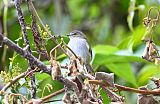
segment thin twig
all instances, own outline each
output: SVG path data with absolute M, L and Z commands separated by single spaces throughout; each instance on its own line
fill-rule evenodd
M 43 102 L 55 96 L 64 92 L 65 90 L 65 88 L 62 89 L 57 91 L 53 93 L 42 98 L 41 99 Z
M 3 0 L 4 5 L 3 16 L 3 33 L 6 37 L 8 33 L 7 32 L 7 21 L 8 7 L 8 0 Z M 4 48 L 2 58 L 2 65 L 6 66 L 4 65 L 7 63 L 5 63 L 7 51 L 7 47 L 5 45 Z
M 66 46 L 67 48 L 73 56 L 77 59 L 78 59 L 78 56 L 74 53 L 72 49 L 65 44 L 64 43 L 65 48 Z
M 157 9 L 158 13 L 156 14 L 158 14 L 156 18 L 153 19 L 158 20 L 159 20 L 160 13 L 159 8 L 155 7 L 151 7 L 148 12 L 147 15 L 148 20 L 150 17 L 151 19 L 151 12 L 153 9 Z
M 160 89 L 148 90 L 142 90 L 133 88 L 120 85 L 116 84 L 113 85 L 119 90 L 122 91 L 126 91 L 131 92 L 138 93 L 146 95 L 152 94 L 153 95 L 160 95 Z M 91 84 L 94 84 L 108 87 L 109 86 L 102 81 L 100 80 L 89 80 L 87 81 Z
M 63 100 L 61 99 L 57 100 L 53 100 L 44 102 L 44 103 L 48 103 L 61 101 Z
M 32 99 L 25 104 L 34 104 L 34 102 L 38 102 L 40 104 L 46 101 L 55 96 L 64 92 L 65 90 L 65 88 L 64 88 L 62 89 L 61 89 L 55 92 L 44 97 L 39 99 L 33 99 L 35 100 Z
M 56 60 L 56 56 L 53 56 L 52 53 L 54 50 L 55 52 L 57 48 L 61 46 L 62 43 L 59 43 L 58 45 L 53 48 L 50 52 L 50 58 Z
M 61 68 L 66 69 L 68 69 L 68 66 L 62 66 L 61 64 Z
M 20 94 L 16 93 L 18 94 L 13 93 L 11 94 L 10 95 L 10 96 L 17 97 L 18 96 L 22 97 L 22 98 L 26 103 L 28 101 L 25 96 L 21 95 L 23 94 Z

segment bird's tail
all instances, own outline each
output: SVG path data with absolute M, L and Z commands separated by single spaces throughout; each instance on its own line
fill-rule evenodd
M 85 66 L 88 72 L 90 73 L 94 73 L 92 66 L 90 64 L 86 64 Z

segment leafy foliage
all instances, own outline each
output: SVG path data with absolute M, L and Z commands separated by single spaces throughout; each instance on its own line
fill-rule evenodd
M 72 30 L 77 29 L 82 30 L 86 34 L 90 44 L 91 44 L 93 50 L 94 58 L 92 63 L 95 70 L 115 73 L 116 77 L 116 82 L 123 82 L 120 84 L 137 87 L 147 85 L 149 78 L 155 76 L 159 78 L 159 64 L 158 66 L 141 58 L 146 44 L 141 41 L 146 35 L 151 34 L 150 28 L 146 29 L 142 24 L 143 19 L 146 15 L 151 5 L 159 6 L 160 2 L 159 1 L 139 0 L 122 0 L 124 1 L 112 0 L 89 1 L 83 0 L 71 0 L 67 1 L 63 0 L 58 2 L 50 0 L 42 1 L 44 0 L 34 1 L 38 13 L 42 19 L 44 21 L 49 32 L 57 36 L 64 36 Z M 8 37 L 20 46 L 24 48 L 24 42 L 22 38 L 22 34 L 17 19 L 16 11 L 11 1 L 2 0 L 0 3 L 0 22 L 0 32 L 5 32 Z M 5 53 L 5 49 L 0 48 L 0 60 L 1 79 L 4 80 L 0 84 L 4 85 L 8 82 L 14 77 L 27 70 L 28 66 L 28 61 L 12 50 L 7 48 Z M 57 81 L 53 81 L 51 77 L 46 74 L 36 73 L 36 83 L 38 90 L 37 96 L 42 97 L 63 88 L 63 84 Z M 36 57 L 40 57 L 39 56 L 34 43 L 34 38 L 32 34 L 30 25 L 31 21 L 31 17 L 27 7 L 25 3 L 22 3 L 22 7 L 25 15 L 25 19 L 27 23 L 27 30 L 28 36 L 33 53 Z M 44 44 L 46 45 L 46 51 L 50 51 L 56 45 L 50 39 L 48 34 L 44 31 L 40 25 L 38 25 L 38 29 L 40 34 L 44 40 Z M 15 91 L 20 93 L 19 89 L 23 87 L 29 91 L 29 78 L 19 83 L 14 90 Z M 159 50 L 159 34 L 160 30 L 156 28 L 152 33 L 154 42 Z M 103 103 L 110 102 L 110 100 L 103 90 L 99 89 L 102 96 Z M 57 54 L 60 55 L 58 59 L 60 63 L 67 58 L 58 50 Z M 46 65 L 49 65 L 49 62 L 42 58 L 42 62 L 47 63 Z M 136 95 L 130 95 L 126 98 L 134 98 Z M 61 99 L 63 97 L 59 95 L 57 99 Z M 26 95 L 29 99 L 30 96 L 27 92 Z M 66 44 L 68 40 L 64 38 Z M 36 24 L 40 24 L 38 20 Z M 159 27 L 159 23 L 155 26 Z M 3 56 L 5 60 L 3 62 Z M 8 11 L 6 11 L 8 7 Z

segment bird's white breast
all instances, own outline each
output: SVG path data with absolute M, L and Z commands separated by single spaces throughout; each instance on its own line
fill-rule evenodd
M 68 46 L 77 56 L 81 57 L 84 62 L 84 63 L 89 64 L 91 60 L 91 56 L 89 50 L 89 46 L 86 40 L 82 38 L 76 37 L 72 37 L 74 38 L 70 38 L 70 40 L 68 44 Z

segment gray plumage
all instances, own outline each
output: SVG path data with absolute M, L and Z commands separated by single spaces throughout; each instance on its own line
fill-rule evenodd
M 81 58 L 83 61 L 88 71 L 89 69 L 91 72 L 92 68 L 90 65 L 90 63 L 92 59 L 92 52 L 90 47 L 88 43 L 85 35 L 81 31 L 75 30 L 73 31 L 68 35 L 70 39 L 69 44 L 68 42 L 68 46 L 77 56 L 81 57 Z

